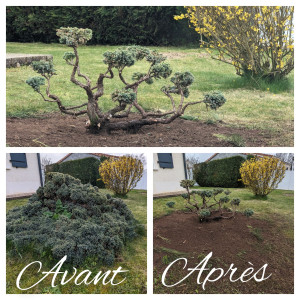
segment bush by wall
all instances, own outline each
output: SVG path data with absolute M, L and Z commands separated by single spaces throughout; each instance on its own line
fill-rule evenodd
M 93 37 L 90 43 L 96 44 L 122 45 L 127 44 L 150 45 L 177 45 L 198 44 L 199 36 L 193 29 L 188 26 L 188 20 L 174 21 L 174 15 L 184 13 L 184 7 L 169 6 L 116 6 L 112 7 L 104 6 L 100 7 L 74 6 L 73 7 L 67 6 L 56 7 L 32 6 L 25 7 L 19 6 L 6 7 L 6 31 L 7 41 L 14 42 L 43 42 L 48 43 L 53 42 L 57 43 L 56 29 L 63 27 L 70 27 L 89 28 L 93 30 Z
M 193 172 L 195 181 L 197 182 L 199 186 L 212 187 L 228 187 L 226 188 L 243 187 L 244 185 L 240 180 L 241 178 L 239 170 L 241 165 L 245 160 L 242 156 L 235 156 L 233 157 L 215 160 L 209 162 L 205 162 L 195 165 Z
M 83 184 L 89 183 L 100 188 L 104 188 L 105 186 L 102 180 L 96 180 L 101 178 L 100 177 L 98 170 L 99 170 L 99 166 L 103 161 L 107 159 L 107 158 L 103 156 L 99 160 L 93 157 L 90 157 L 76 160 L 72 160 L 64 162 L 58 164 L 54 164 L 47 166 L 47 172 L 57 172 L 70 175 L 73 177 L 78 178 Z

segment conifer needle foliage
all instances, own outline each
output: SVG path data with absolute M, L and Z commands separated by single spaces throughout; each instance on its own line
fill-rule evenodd
M 113 265 L 116 256 L 120 253 L 126 242 L 136 237 L 139 227 L 127 205 L 120 199 L 101 193 L 98 188 L 89 184 L 84 184 L 70 175 L 58 173 L 48 173 L 45 186 L 39 188 L 26 205 L 12 209 L 7 215 L 7 243 L 9 250 L 13 253 L 21 253 L 29 250 L 41 255 L 49 252 L 54 259 L 60 259 L 67 254 L 67 262 L 78 265 L 82 264 L 86 258 L 92 258 L 95 262 L 107 265 Z

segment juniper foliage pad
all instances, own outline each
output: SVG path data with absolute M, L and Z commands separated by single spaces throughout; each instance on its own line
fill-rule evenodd
M 126 242 L 137 236 L 138 225 L 130 210 L 122 200 L 101 193 L 98 188 L 89 184 L 84 184 L 70 175 L 58 173 L 48 173 L 45 187 L 40 187 L 25 206 L 15 208 L 7 213 L 7 240 L 12 252 L 22 253 L 28 249 L 33 249 L 40 255 L 51 252 L 53 259 L 60 259 L 67 254 L 68 261 L 74 265 L 81 265 L 87 257 L 92 257 L 96 262 L 111 266 Z

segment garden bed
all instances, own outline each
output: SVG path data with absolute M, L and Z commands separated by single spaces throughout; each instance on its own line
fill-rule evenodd
M 209 125 L 203 122 L 178 119 L 169 124 L 161 124 L 149 126 L 145 126 L 136 133 L 129 133 L 122 130 L 115 131 L 110 134 L 103 132 L 99 134 L 93 134 L 87 131 L 85 127 L 85 117 L 77 117 L 67 116 L 56 113 L 52 113 L 34 118 L 7 118 L 7 145 L 16 147 L 45 146 L 76 146 L 127 147 L 133 147 L 138 146 L 147 147 L 159 147 L 163 146 L 168 147 L 179 146 L 202 147 L 258 146 L 266 146 L 274 142 L 274 137 L 269 132 L 249 129 L 240 127 L 229 127 L 224 123 L 221 122 Z M 227 137 L 229 140 L 218 138 L 215 134 Z M 233 135 L 235 139 L 230 141 Z
M 261 220 L 252 217 L 248 218 L 239 213 L 233 219 L 199 223 L 197 216 L 192 213 L 178 212 L 154 220 L 154 293 L 262 293 L 293 293 L 294 279 L 293 261 L 294 253 L 292 240 L 285 236 L 274 224 L 274 220 Z M 232 262 L 238 270 L 237 275 L 249 267 L 248 261 L 253 264 L 256 271 L 267 262 L 267 274 L 273 273 L 270 278 L 261 282 L 250 281 L 245 283 L 239 281 L 232 283 L 226 276 L 215 282 L 207 283 L 205 291 L 196 282 L 198 271 L 177 286 L 169 288 L 163 286 L 160 279 L 163 272 L 169 263 L 180 257 L 188 258 L 188 267 L 195 267 L 211 250 L 213 254 L 209 262 L 213 268 L 223 268 L 225 273 Z M 183 265 L 175 265 L 169 275 L 173 283 L 184 277 L 188 273 L 182 270 Z M 202 276 L 202 281 L 208 273 Z

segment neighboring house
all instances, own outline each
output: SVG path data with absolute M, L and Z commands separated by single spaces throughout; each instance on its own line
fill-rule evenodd
M 293 168 L 290 163 L 284 162 L 286 166 L 286 171 L 285 176 L 278 186 L 277 189 L 290 190 L 294 190 L 294 172 Z M 240 156 L 246 158 L 247 158 L 248 155 L 252 155 L 260 157 L 270 157 L 274 156 L 270 154 L 256 153 L 215 153 L 209 158 L 204 162 L 207 162 L 215 160 L 236 156 Z
M 185 161 L 185 154 L 179 153 L 155 153 L 153 157 L 153 192 L 154 196 L 162 194 L 174 194 L 186 191 L 180 185 L 180 181 L 187 178 L 186 166 Z
M 70 153 L 68 154 L 57 162 L 55 163 L 60 163 L 72 160 L 82 159 L 84 158 L 93 157 L 99 160 L 100 160 L 100 158 L 104 156 L 109 158 L 112 157 L 118 157 L 115 155 L 113 155 L 101 153 Z M 144 169 L 143 175 L 140 181 L 138 182 L 136 187 L 134 188 L 137 189 L 142 189 L 146 190 L 147 188 L 147 171 L 148 170 Z
M 40 157 L 39 153 L 6 153 L 6 196 L 8 199 L 12 198 L 27 197 L 33 194 L 39 187 L 43 185 L 42 176 Z

